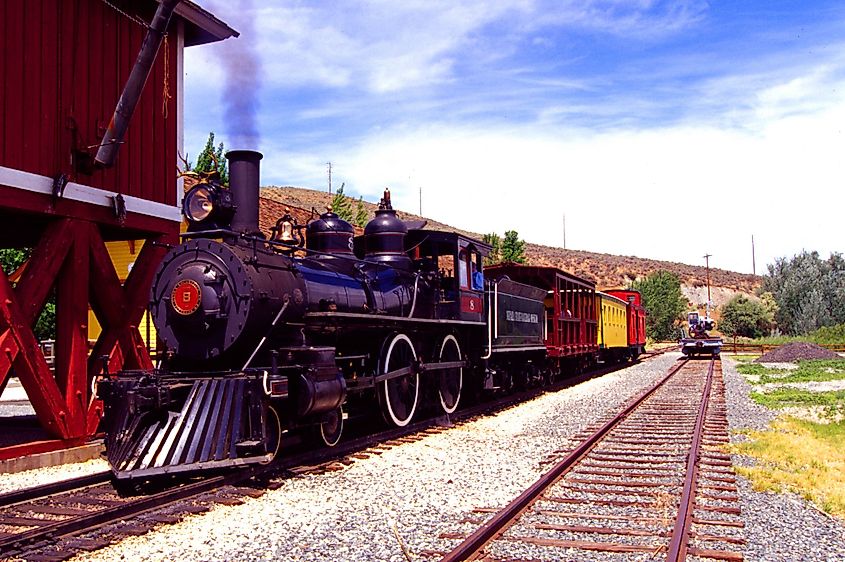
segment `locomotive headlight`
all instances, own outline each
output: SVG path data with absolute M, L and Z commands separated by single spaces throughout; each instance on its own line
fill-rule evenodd
M 210 190 L 204 186 L 198 186 L 189 191 L 185 198 L 184 207 L 185 217 L 192 222 L 198 222 L 207 219 L 212 212 L 214 207 Z
M 208 230 L 229 227 L 235 211 L 232 194 L 230 190 L 215 183 L 200 183 L 193 187 L 185 196 L 183 202 L 183 212 L 189 223 L 189 230 L 193 231 L 202 230 Z

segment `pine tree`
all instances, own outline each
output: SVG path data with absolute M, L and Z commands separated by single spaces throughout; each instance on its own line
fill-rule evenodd
M 214 145 L 214 132 L 210 132 L 205 146 L 202 151 L 198 154 L 196 165 L 192 170 L 198 173 L 207 173 L 215 170 L 215 158 L 217 163 L 216 168 L 220 176 L 221 184 L 228 185 L 229 181 L 228 168 L 228 163 L 225 157 L 225 149 L 222 140 L 215 150 Z
M 518 232 L 513 230 L 505 232 L 505 237 L 501 244 L 501 259 L 505 262 L 526 263 L 526 258 L 524 253 L 525 245 L 524 240 L 519 239 Z
M 498 234 L 494 233 L 483 234 L 482 240 L 486 243 L 489 244 L 492 248 L 489 255 L 484 258 L 484 265 L 493 265 L 501 262 L 501 239 Z
M 344 220 L 351 223 L 355 218 L 352 207 L 352 201 L 343 192 L 345 186 L 345 182 L 336 192 L 333 197 L 331 205 L 334 213 Z
M 358 227 L 364 228 L 369 220 L 369 214 L 366 209 L 363 203 L 362 197 L 359 197 L 357 202 L 356 213 L 355 217 L 354 222 Z

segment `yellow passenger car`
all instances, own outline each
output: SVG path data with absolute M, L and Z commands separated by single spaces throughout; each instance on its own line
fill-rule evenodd
M 628 351 L 626 302 L 618 298 L 602 292 L 597 291 L 596 295 L 598 315 L 598 341 L 600 358 L 605 361 L 617 361 L 622 359 Z

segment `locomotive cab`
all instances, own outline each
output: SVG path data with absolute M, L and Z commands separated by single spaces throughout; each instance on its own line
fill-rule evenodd
M 489 254 L 490 247 L 479 241 L 451 232 L 419 230 L 410 230 L 406 237 L 406 249 L 417 270 L 432 278 L 434 286 L 434 317 L 440 319 L 474 321 L 483 321 L 483 293 L 484 289 L 483 258 Z

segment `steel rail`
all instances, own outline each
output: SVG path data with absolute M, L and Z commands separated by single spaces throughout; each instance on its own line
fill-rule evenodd
M 8 507 L 22 502 L 34 500 L 72 491 L 76 489 L 88 487 L 104 483 L 109 481 L 111 477 L 110 471 L 103 471 L 92 474 L 74 478 L 0 494 L 0 508 Z
M 683 357 L 661 380 L 635 398 L 621 411 L 590 436 L 526 490 L 496 514 L 487 522 L 441 559 L 441 562 L 456 562 L 472 559 L 480 553 L 484 547 L 498 538 L 542 493 L 556 482 L 590 451 L 593 447 L 642 403 L 659 389 L 690 361 Z
M 213 477 L 154 494 L 120 505 L 110 507 L 64 521 L 59 521 L 20 533 L 0 538 L 0 551 L 7 549 L 20 549 L 37 542 L 68 535 L 84 530 L 93 530 L 107 524 L 124 518 L 136 516 L 148 511 L 227 485 L 235 485 L 254 477 L 260 469 L 252 468 L 232 474 Z
M 698 478 L 698 465 L 700 460 L 701 444 L 706 417 L 709 404 L 716 358 L 712 357 L 710 361 L 702 400 L 700 405 L 687 462 L 685 479 L 677 517 L 667 553 L 667 562 L 678 562 L 686 559 L 691 524 L 693 519 L 692 514 Z

